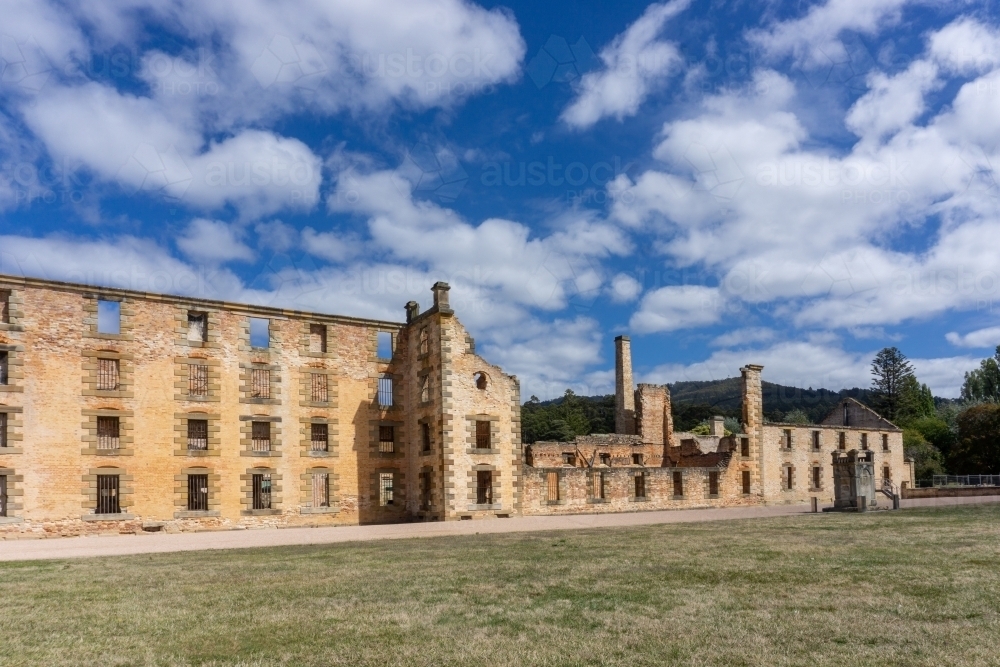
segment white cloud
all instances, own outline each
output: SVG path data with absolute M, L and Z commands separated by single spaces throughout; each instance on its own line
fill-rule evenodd
M 847 127 L 860 136 L 877 140 L 888 134 L 893 134 L 910 124 L 925 111 L 925 94 L 939 85 L 937 65 L 927 61 L 917 60 L 908 69 L 891 77 L 876 71 L 869 78 L 869 92 L 856 101 L 845 119 Z
M 297 229 L 279 220 L 258 223 L 253 227 L 258 237 L 258 244 L 261 248 L 274 252 L 283 253 L 299 245 L 299 233 Z
M 721 347 L 725 348 L 746 346 L 755 343 L 768 342 L 774 339 L 776 335 L 772 329 L 764 327 L 749 327 L 743 328 L 735 329 L 718 336 L 712 340 L 711 345 L 715 347 Z
M 1000 35 L 997 31 L 970 18 L 961 18 L 932 34 L 929 41 L 929 51 L 934 59 L 950 70 L 964 74 L 990 71 L 1000 65 Z
M 633 314 L 629 324 L 630 328 L 638 333 L 652 333 L 713 324 L 720 320 L 724 305 L 718 288 L 692 285 L 662 287 L 646 294 L 641 301 L 639 310 Z
M 176 239 L 177 246 L 187 256 L 200 263 L 211 265 L 233 261 L 254 261 L 254 252 L 239 239 L 243 234 L 232 225 L 220 221 L 199 218 L 191 221 L 184 233 Z
M 302 231 L 302 243 L 305 251 L 315 256 L 334 262 L 342 262 L 352 258 L 357 255 L 361 248 L 361 243 L 354 234 L 337 234 L 330 232 L 318 232 L 309 226 Z
M 619 273 L 611 280 L 609 287 L 609 293 L 614 303 L 625 303 L 633 301 L 642 293 L 642 286 L 640 282 L 627 274 Z
M 562 113 L 561 119 L 573 128 L 582 129 L 590 127 L 604 117 L 613 116 L 619 120 L 636 114 L 641 104 L 655 87 L 667 79 L 677 68 L 682 59 L 675 43 L 656 39 L 667 21 L 685 9 L 691 0 L 672 0 L 671 2 L 651 4 L 643 15 L 602 49 L 599 56 L 603 64 L 602 69 L 584 74 L 576 88 L 576 97 Z
M 994 348 L 1000 344 L 1000 327 L 990 327 L 973 331 L 963 335 L 956 332 L 950 332 L 946 334 L 946 340 L 953 345 L 958 347 L 977 348 Z

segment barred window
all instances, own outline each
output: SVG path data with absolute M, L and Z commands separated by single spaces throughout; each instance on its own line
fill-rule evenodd
M 120 421 L 118 417 L 97 417 L 97 449 L 106 450 L 119 449 L 120 445 Z
M 267 452 L 271 450 L 271 426 L 270 422 L 253 421 L 251 427 L 251 443 L 252 451 L 259 452 Z
M 328 451 L 329 444 L 328 433 L 328 425 L 324 423 L 313 423 L 310 425 L 311 447 L 311 451 Z
M 393 406 L 394 395 L 394 386 L 393 378 L 387 374 L 383 374 L 378 381 L 378 388 L 376 400 L 379 405 L 383 407 L 389 407 Z
M 379 451 L 383 453 L 395 453 L 395 427 L 392 425 L 379 425 Z
M 190 511 L 208 511 L 208 499 L 209 495 L 208 478 L 208 474 L 195 474 L 193 475 L 188 475 L 187 483 L 187 509 Z
M 328 376 L 323 373 L 311 373 L 311 402 L 325 403 L 329 401 L 328 382 Z
M 490 421 L 476 421 L 476 449 L 491 449 L 491 442 Z
M 547 500 L 550 502 L 555 502 L 560 499 L 559 488 L 559 477 L 558 472 L 552 471 L 547 473 Z
M 421 429 L 422 451 L 427 452 L 431 451 L 431 439 L 430 424 L 426 422 L 421 422 Z
M 206 342 L 208 339 L 207 333 L 208 327 L 208 317 L 207 313 L 201 312 L 189 311 L 188 316 L 188 327 L 187 340 L 194 342 Z
M 8 413 L 0 413 L 0 448 L 8 446 Z
M 95 509 L 95 514 L 116 514 L 120 513 L 119 481 L 120 481 L 119 475 L 97 475 L 97 503 Z
M 270 369 L 266 368 L 251 368 L 251 398 L 269 399 L 271 397 L 270 386 Z
M 379 504 L 384 507 L 389 506 L 394 504 L 394 475 L 391 473 L 379 473 Z
M 330 500 L 329 477 L 329 473 L 312 473 L 312 507 L 330 507 Z
M 718 495 L 718 481 L 719 473 L 716 471 L 709 471 L 708 477 L 709 495 L 713 496 Z
M 320 324 L 310 324 L 309 343 L 309 351 L 313 353 L 327 353 L 327 326 Z
M 190 450 L 208 450 L 208 421 L 203 419 L 189 419 L 187 422 L 187 448 Z
M 9 382 L 9 353 L 3 350 L 0 354 L 0 385 L 7 385 Z
M 477 471 L 477 504 L 493 504 L 492 471 Z
M 120 387 L 120 363 L 118 359 L 98 358 L 98 367 L 97 390 L 108 391 L 117 391 Z
M 272 482 L 270 474 L 252 474 L 252 508 L 255 510 L 268 510 L 272 508 Z
M 189 395 L 199 397 L 204 397 L 208 395 L 208 365 L 197 363 L 189 364 Z

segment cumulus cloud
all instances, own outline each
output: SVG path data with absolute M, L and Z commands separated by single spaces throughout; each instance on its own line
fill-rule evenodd
M 663 287 L 648 293 L 644 297 L 637 312 L 633 314 L 629 324 L 631 329 L 639 333 L 660 332 L 707 325 L 717 322 L 721 317 L 724 305 L 718 288 L 693 285 Z
M 958 347 L 977 348 L 993 348 L 1000 344 L 1000 327 L 990 327 L 973 331 L 963 335 L 956 332 L 950 332 L 946 334 L 946 340 L 953 345 Z
M 191 221 L 183 234 L 176 239 L 177 247 L 191 259 L 204 264 L 219 264 L 232 261 L 254 261 L 254 252 L 240 240 L 241 232 L 231 225 L 221 221 L 199 218 Z
M 603 118 L 613 116 L 619 120 L 636 114 L 641 104 L 657 85 L 662 84 L 677 68 L 682 59 L 676 44 L 657 38 L 667 21 L 688 7 L 690 0 L 673 0 L 665 3 L 654 3 L 647 8 L 643 15 L 602 49 L 599 56 L 603 64 L 602 69 L 584 74 L 576 87 L 576 97 L 562 113 L 561 119 L 576 130 L 588 128 Z
M 609 288 L 609 293 L 613 302 L 618 303 L 625 303 L 633 301 L 642 293 L 642 286 L 640 282 L 628 274 L 618 273 L 611 281 Z
M 769 342 L 775 338 L 776 334 L 772 329 L 764 327 L 749 327 L 735 329 L 718 336 L 712 340 L 711 345 L 715 347 L 721 347 L 725 348 L 745 346 L 756 343 Z

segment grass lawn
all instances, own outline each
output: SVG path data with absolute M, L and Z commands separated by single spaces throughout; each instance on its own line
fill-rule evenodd
M 0 563 L 0 665 L 475 665 L 485 667 L 508 665 L 975 665 L 1000 664 L 1000 504 L 861 515 L 823 515 L 615 529 L 421 539 L 318 546 L 201 552 L 62 561 Z

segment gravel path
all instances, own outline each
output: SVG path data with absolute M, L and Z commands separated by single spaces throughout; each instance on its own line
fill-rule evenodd
M 809 505 L 784 505 L 778 506 L 660 511 L 628 513 L 525 517 L 489 520 L 307 528 L 234 530 L 171 534 L 160 533 L 25 540 L 21 539 L 0 541 L 0 561 L 55 559 L 203 550 L 283 546 L 458 535 L 505 533 L 662 524 L 798 515 L 808 513 Z M 903 500 L 902 508 L 1000 502 L 1000 496 Z

